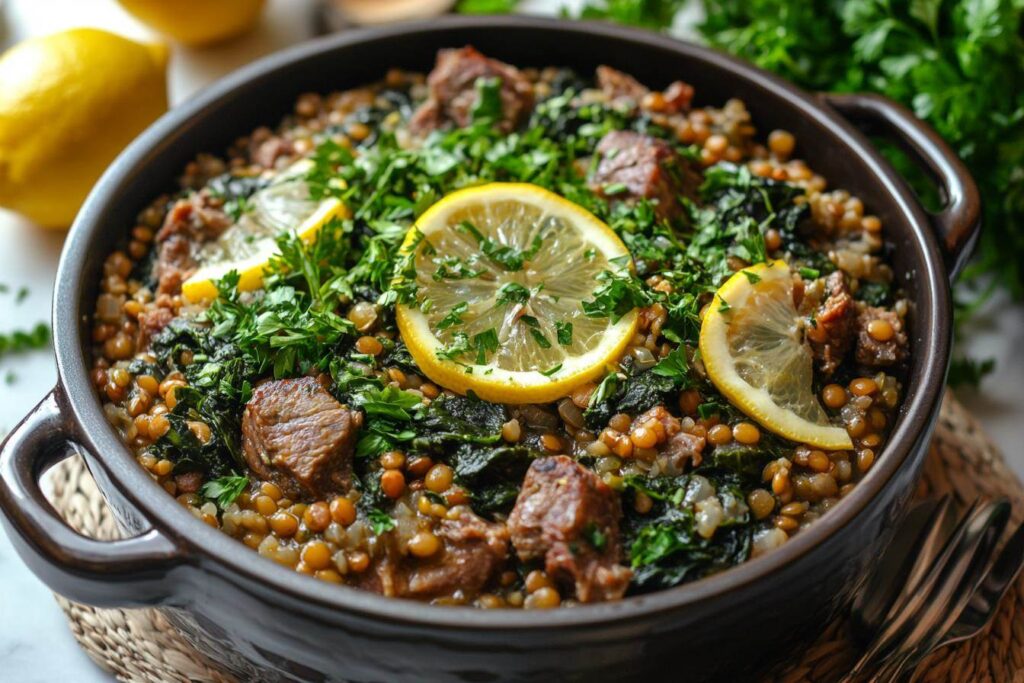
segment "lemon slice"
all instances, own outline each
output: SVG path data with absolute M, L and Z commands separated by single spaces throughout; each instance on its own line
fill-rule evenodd
M 605 374 L 607 366 L 618 359 L 634 334 L 638 314 L 634 309 L 618 319 L 585 316 L 581 302 L 592 299 L 599 273 L 631 268 L 629 251 L 613 231 L 588 211 L 553 193 L 531 184 L 493 183 L 451 193 L 428 209 L 410 230 L 400 252 L 407 266 L 399 279 L 415 287 L 414 299 L 397 304 L 396 314 L 399 330 L 419 368 L 434 382 L 459 393 L 472 391 L 485 400 L 507 403 L 540 403 L 563 397 L 579 385 Z
M 790 440 L 829 450 L 853 449 L 850 437 L 844 428 L 832 425 L 813 391 L 813 360 L 810 349 L 804 340 L 803 321 L 793 302 L 793 283 L 790 269 L 784 261 L 779 260 L 771 263 L 755 265 L 736 273 L 720 287 L 702 322 L 699 344 L 701 355 L 709 377 L 717 389 L 734 405 L 765 428 Z
M 269 259 L 278 252 L 276 239 L 283 231 L 292 230 L 303 240 L 311 240 L 330 219 L 344 214 L 344 205 L 336 197 L 318 201 L 311 199 L 303 177 L 309 162 L 301 161 L 286 170 L 269 186 L 253 194 L 248 200 L 249 208 L 237 221 L 216 239 L 204 244 L 195 258 L 201 267 L 182 285 L 182 296 L 193 302 L 217 298 L 216 282 L 233 269 L 239 273 L 238 290 L 247 291 L 259 288 Z

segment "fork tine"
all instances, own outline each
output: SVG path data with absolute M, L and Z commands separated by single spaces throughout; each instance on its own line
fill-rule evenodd
M 1004 595 L 1019 575 L 1024 564 L 1024 524 L 1021 524 L 1008 539 L 996 560 L 982 580 L 978 588 L 961 617 L 944 638 L 941 645 L 945 645 L 972 637 L 987 626 L 992 620 Z
M 1004 498 L 981 508 L 970 520 L 969 530 L 973 532 L 957 550 L 957 554 L 947 566 L 943 568 L 941 579 L 915 616 L 919 626 L 911 631 L 919 633 L 920 641 L 914 649 L 916 654 L 908 659 L 913 666 L 937 645 L 963 613 L 972 597 L 976 592 L 993 564 L 995 550 L 1009 520 L 1010 505 Z
M 926 573 L 929 565 L 939 554 L 955 528 L 957 522 L 953 505 L 953 500 L 951 494 L 947 494 L 942 497 L 932 517 L 933 525 L 929 528 L 928 533 L 921 541 L 916 554 L 921 560 L 914 565 L 907 577 L 905 591 L 912 592 L 918 588 Z M 965 512 L 965 518 L 972 512 L 974 507 L 980 501 L 976 501 Z
M 905 660 L 904 648 L 914 649 L 929 633 L 929 620 L 918 618 L 936 603 L 948 604 L 949 587 L 969 583 L 972 591 L 964 591 L 969 596 L 982 576 L 982 568 L 987 567 L 991 551 L 991 545 L 1005 526 L 1008 516 L 1008 503 L 1002 501 L 982 505 L 977 499 L 970 505 L 966 514 L 962 517 L 937 558 L 919 571 L 921 576 L 912 592 L 902 592 L 887 616 L 887 622 L 874 642 L 855 665 L 849 676 L 850 680 L 863 680 L 874 665 L 885 664 L 890 671 L 899 669 L 888 662 L 894 655 Z M 984 560 L 979 567 L 977 558 L 979 549 L 985 551 Z M 998 532 L 993 535 L 987 531 L 993 525 L 998 527 Z M 948 599 L 940 601 L 935 598 L 945 595 Z M 956 611 L 957 617 L 962 610 L 961 605 Z
M 939 553 L 952 531 L 956 521 L 952 511 L 952 497 L 948 493 L 940 498 L 930 500 L 912 509 L 855 599 L 851 609 L 856 636 L 864 641 L 871 640 L 900 595 L 918 582 L 929 565 Z

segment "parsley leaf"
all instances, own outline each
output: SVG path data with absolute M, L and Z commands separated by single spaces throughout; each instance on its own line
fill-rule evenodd
M 239 475 L 225 475 L 204 483 L 200 490 L 200 494 L 206 499 L 214 501 L 221 510 L 227 509 L 241 493 L 245 490 L 249 483 L 248 477 Z
M 387 532 L 396 528 L 396 521 L 387 513 L 377 508 L 373 508 L 367 513 L 367 517 L 370 523 L 375 536 L 380 536 Z
M 558 344 L 564 346 L 570 346 L 572 342 L 573 324 L 570 322 L 555 321 L 555 325 Z

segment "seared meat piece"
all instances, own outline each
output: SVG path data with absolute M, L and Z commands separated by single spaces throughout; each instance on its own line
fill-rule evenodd
M 842 271 L 835 271 L 826 279 L 826 287 L 829 294 L 825 301 L 817 309 L 814 317 L 815 325 L 807 330 L 807 337 L 819 369 L 825 376 L 831 375 L 852 347 L 856 332 L 855 328 L 856 312 L 855 304 Z
M 613 200 L 646 198 L 656 201 L 656 212 L 663 217 L 677 216 L 682 208 L 678 198 L 680 194 L 688 193 L 692 190 L 684 180 L 686 173 L 677 156 L 665 141 L 631 131 L 614 131 L 605 135 L 598 144 L 596 151 L 601 159 L 590 181 L 590 186 L 595 192 Z M 608 194 L 609 187 L 615 190 Z
M 140 312 L 138 316 L 138 328 L 139 326 L 136 348 L 139 352 L 148 349 L 151 340 L 173 320 L 175 315 L 173 309 L 162 307 L 158 307 Z
M 625 73 L 610 67 L 602 65 L 596 69 L 596 75 L 598 87 L 612 102 L 630 104 L 634 106 L 639 106 L 644 97 L 650 92 L 648 88 L 640 83 L 631 76 Z
M 509 532 L 503 524 L 490 523 L 477 516 L 466 505 L 451 509 L 436 531 L 437 536 L 444 541 L 444 550 L 428 562 L 418 563 L 412 567 L 408 581 L 408 594 L 416 598 L 449 596 L 458 591 L 471 598 L 480 592 L 505 562 L 508 556 Z
M 859 314 L 857 322 L 858 332 L 855 356 L 857 363 L 872 368 L 888 367 L 906 360 L 908 353 L 908 339 L 902 321 L 896 313 L 883 308 L 868 306 Z M 869 333 L 869 325 L 874 321 L 882 321 L 890 326 L 893 333 L 890 339 L 881 342 Z
M 318 496 L 348 490 L 351 480 L 351 456 L 358 425 L 351 412 L 334 399 L 314 377 L 268 381 L 255 389 L 242 417 L 242 443 L 246 460 L 253 472 L 262 479 L 272 481 L 283 489 L 289 497 L 296 497 L 304 492 Z
M 180 291 L 181 283 L 189 277 L 196 268 L 196 263 L 193 257 L 193 250 L 197 245 L 220 235 L 231 223 L 231 219 L 221 208 L 220 200 L 214 199 L 207 191 L 200 191 L 176 202 L 167 214 L 163 224 L 156 237 L 158 252 L 155 274 L 158 281 L 158 292 L 173 295 Z
M 619 522 L 621 511 L 619 496 L 596 475 L 565 455 L 538 458 L 531 464 L 508 522 L 513 544 L 520 559 L 527 561 L 543 559 L 547 573 L 555 579 L 575 583 L 576 597 L 582 602 L 595 602 L 620 598 L 625 593 L 632 574 L 631 570 L 619 564 L 620 555 Z
M 670 437 L 664 448 L 663 452 L 669 456 L 669 462 L 675 471 L 669 474 L 682 474 L 690 463 L 695 468 L 702 463 L 702 453 L 706 445 L 706 439 L 681 431 Z
M 392 544 L 386 544 L 383 554 L 374 558 L 369 567 L 363 572 L 359 574 L 350 574 L 348 584 L 354 587 L 388 597 L 400 597 L 407 594 L 407 576 L 400 564 L 402 557 Z
M 269 128 L 263 127 L 256 130 L 250 138 L 249 143 L 249 158 L 252 163 L 267 169 L 275 168 L 275 163 L 279 157 L 290 156 L 295 151 L 291 140 L 273 134 Z
M 644 100 L 651 91 L 631 76 L 608 66 L 599 66 L 596 71 L 598 86 L 611 102 L 621 105 L 627 105 L 632 109 L 643 106 L 659 113 L 672 114 L 688 111 L 694 94 L 693 87 L 682 81 L 674 81 L 661 93 L 660 104 L 647 105 Z
M 156 236 L 157 241 L 161 242 L 176 234 L 182 234 L 196 240 L 203 241 L 215 238 L 233 223 L 223 209 L 221 200 L 214 197 L 206 190 L 191 194 L 186 198 L 178 200 L 168 212 L 161 227 Z
M 183 282 L 195 271 L 197 265 L 192 255 L 192 241 L 184 234 L 173 234 L 164 241 L 159 243 L 154 274 L 158 283 L 158 293 L 172 295 L 179 293 Z
M 435 66 L 428 77 L 429 97 L 412 116 L 409 123 L 410 131 L 422 136 L 450 122 L 461 128 L 470 123 L 472 110 L 478 99 L 476 87 L 477 79 L 498 77 L 501 81 L 500 97 L 502 115 L 498 124 L 502 131 L 508 132 L 514 129 L 528 114 L 533 105 L 534 98 L 532 85 L 518 69 L 502 62 L 488 58 L 472 47 L 468 46 L 460 49 L 439 50 Z
M 458 593 L 465 599 L 472 599 L 482 591 L 506 562 L 508 555 L 509 532 L 503 524 L 487 522 L 473 513 L 467 506 L 459 506 L 452 509 L 434 532 L 443 542 L 443 549 L 431 558 L 421 560 L 409 555 L 403 555 L 392 542 L 385 546 L 385 552 L 362 574 L 353 577 L 352 584 L 362 589 L 393 597 L 408 597 L 420 599 L 451 597 Z

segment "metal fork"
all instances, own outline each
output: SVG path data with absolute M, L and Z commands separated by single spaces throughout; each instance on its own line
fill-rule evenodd
M 1024 524 L 1017 529 L 971 596 L 967 599 L 954 623 L 944 632 L 939 628 L 934 629 L 927 638 L 912 646 L 906 645 L 904 650 L 879 672 L 878 681 L 913 681 L 919 664 L 930 653 L 946 645 L 966 640 L 973 637 L 990 624 L 996 613 L 1001 599 L 1020 572 L 1024 559 Z
M 985 578 L 997 543 L 1009 519 L 1010 505 L 1004 500 L 983 504 L 975 500 L 947 538 L 945 530 L 951 519 L 950 504 L 947 500 L 939 502 L 917 535 L 920 544 L 911 547 L 912 553 L 901 558 L 884 558 L 878 565 L 891 571 L 880 571 L 870 582 L 877 589 L 882 587 L 881 598 L 864 600 L 855 605 L 855 623 L 859 623 L 862 631 L 868 628 L 876 634 L 873 642 L 845 679 L 849 681 L 883 680 L 890 681 L 910 670 L 948 634 Z M 900 587 L 893 598 L 892 583 Z

